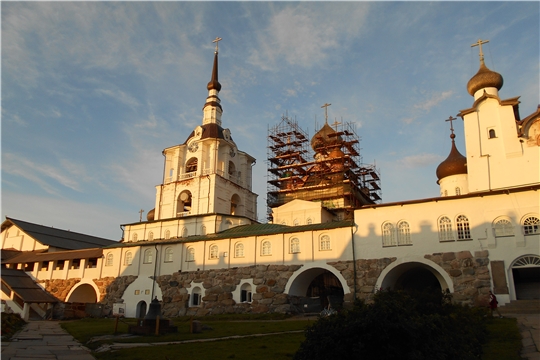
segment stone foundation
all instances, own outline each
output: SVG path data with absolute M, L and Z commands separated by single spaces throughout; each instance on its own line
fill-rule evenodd
M 354 297 L 355 285 L 356 287 L 357 298 L 368 302 L 372 300 L 375 292 L 375 287 L 377 280 L 382 272 L 387 266 L 396 261 L 395 257 L 391 258 L 371 259 L 362 259 L 356 260 L 356 284 L 355 284 L 354 271 L 354 261 L 338 262 L 330 262 L 329 264 L 338 270 L 346 281 L 352 293 L 345 294 L 343 307 L 350 308 L 354 301 Z
M 93 279 L 94 283 L 98 286 L 100 293 L 100 298 L 99 302 L 106 305 L 112 309 L 113 303 L 123 303 L 123 299 L 122 299 L 124 292 L 128 286 L 136 280 L 138 276 L 131 275 L 127 276 L 113 277 L 108 277 L 100 279 Z
M 474 256 L 468 251 L 440 253 L 435 253 L 431 255 L 425 255 L 425 258 L 430 260 L 443 268 L 453 280 L 454 287 L 453 300 L 464 305 L 487 306 L 489 302 L 489 291 L 491 287 L 491 280 L 488 266 L 489 262 L 489 252 L 486 250 L 475 252 Z
M 45 290 L 55 297 L 61 301 L 66 301 L 67 296 L 71 290 L 75 285 L 82 280 L 79 278 L 73 278 L 71 279 L 62 279 L 44 280 L 40 281 Z
M 201 316 L 209 314 L 236 313 L 265 313 L 270 312 L 287 313 L 295 311 L 293 306 L 289 304 L 288 295 L 284 293 L 285 287 L 292 274 L 302 266 L 300 265 L 257 265 L 240 268 L 174 273 L 170 275 L 159 276 L 157 280 L 163 295 L 162 314 L 170 317 L 187 315 L 194 316 Z M 242 280 L 251 279 L 255 287 L 252 291 L 252 303 L 237 303 L 233 298 L 233 293 Z M 189 297 L 188 289 L 197 285 L 204 289 L 201 307 L 188 307 Z

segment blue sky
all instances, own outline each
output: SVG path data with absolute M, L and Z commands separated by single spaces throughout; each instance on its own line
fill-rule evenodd
M 239 148 L 257 158 L 253 182 L 258 198 L 259 219 L 265 218 L 267 127 L 277 124 L 285 111 L 312 135 L 324 119 L 323 103 L 331 103 L 328 117 L 354 123 L 360 136 L 364 163 L 375 163 L 381 173 L 383 202 L 389 202 L 438 196 L 435 169 L 450 151 L 449 124 L 444 120 L 471 106 L 474 99 L 466 92 L 466 83 L 478 71 L 478 48 L 470 46 L 480 38 L 490 40 L 483 48 L 487 67 L 502 74 L 505 83 L 499 94 L 502 99 L 520 96 L 522 118 L 535 111 L 539 103 L 539 2 L 23 2 L 1 2 L 2 158 L 2 219 L 7 216 L 40 224 L 115 239 L 122 237 L 119 225 L 139 221 L 139 209 L 149 210 L 154 207 L 155 186 L 162 181 L 163 149 L 184 142 L 194 127 L 200 124 L 213 60 L 214 38 L 220 36 L 219 79 L 222 86 L 223 126 L 230 129 Z M 458 149 L 465 155 L 462 120 L 455 122 Z

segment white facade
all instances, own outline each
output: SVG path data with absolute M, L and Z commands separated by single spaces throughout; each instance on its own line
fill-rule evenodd
M 127 317 L 138 316 L 143 302 L 149 304 L 153 296 L 164 297 L 171 285 L 152 281 L 188 273 L 213 279 L 211 284 L 201 280 L 188 282 L 176 296 L 188 295 L 187 307 L 199 307 L 213 287 L 226 285 L 214 277 L 221 270 L 245 268 L 246 272 L 237 284 L 226 284 L 227 301 L 256 304 L 263 285 L 253 269 L 260 265 L 283 267 L 284 294 L 304 294 L 318 275 L 327 273 L 336 278 L 346 296 L 367 296 L 380 288 L 393 287 L 419 270 L 432 274 L 442 289 L 448 289 L 471 301 L 487 295 L 487 289 L 496 289 L 500 305 L 518 299 L 523 285 L 515 274 L 525 274 L 537 287 L 540 281 L 532 270 L 540 267 L 540 110 L 521 120 L 517 115 L 518 99 L 502 100 L 498 97 L 498 87 L 475 77 L 474 105 L 460 114 L 464 121 L 466 170 L 445 171 L 439 180 L 441 197 L 386 204 L 366 205 L 354 211 L 354 222 L 336 221 L 335 215 L 320 202 L 295 200 L 273 209 L 274 224 L 256 224 L 256 195 L 251 190 L 251 167 L 256 159 L 237 149 L 229 130 L 222 128 L 216 53 L 213 77 L 208 85 L 209 95 L 203 110 L 202 125 L 196 127 L 185 143 L 164 149 L 163 183 L 157 186 L 155 207 L 146 221 L 124 225 L 123 242 L 103 249 L 103 254 L 92 267 L 88 267 L 91 259 L 80 259 L 77 269 L 72 267 L 73 260 L 65 260 L 61 270 L 55 269 L 62 260 L 52 261 L 44 271 L 41 263 L 29 272 L 37 281 L 80 278 L 80 282 L 69 291 L 71 295 L 80 286 L 104 279 L 134 278 L 117 301 L 125 303 Z M 13 230 L 2 229 L 2 247 L 25 251 L 41 250 L 46 247 Z M 105 289 L 95 285 L 97 299 L 103 298 Z M 24 269 L 24 264 L 11 264 L 12 268 Z M 491 70 L 481 68 L 484 75 Z M 297 266 L 293 272 L 287 266 Z

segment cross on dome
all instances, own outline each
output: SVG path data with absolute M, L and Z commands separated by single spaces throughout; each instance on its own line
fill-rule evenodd
M 473 47 L 478 46 L 479 48 L 479 53 L 480 61 L 483 62 L 484 60 L 484 55 L 482 51 L 482 44 L 485 44 L 489 42 L 489 40 L 482 40 L 480 39 L 475 43 L 470 46 Z
M 218 37 L 215 37 L 217 38 L 213 40 L 213 43 L 216 43 L 215 52 L 217 55 L 218 51 L 218 44 L 220 40 L 221 42 L 222 38 Z

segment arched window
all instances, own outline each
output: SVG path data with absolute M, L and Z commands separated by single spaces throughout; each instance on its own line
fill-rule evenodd
M 331 244 L 330 237 L 327 235 L 322 235 L 320 239 L 320 250 L 322 251 L 331 250 Z
M 235 177 L 236 175 L 236 171 L 235 164 L 231 161 L 229 161 L 229 166 L 228 170 L 229 178 Z
M 192 292 L 190 299 L 190 305 L 193 306 L 198 306 L 200 305 L 202 301 L 201 290 L 199 287 L 195 287 Z
M 312 224 L 313 220 L 311 218 L 307 218 L 306 223 L 307 224 L 309 225 Z
M 293 226 L 298 226 L 299 224 L 299 220 L 298 219 L 294 219 L 293 222 Z
M 206 227 L 205 225 L 201 225 L 201 235 L 206 235 Z
M 455 190 L 456 195 L 461 195 L 461 191 L 460 187 L 456 187 Z
M 240 302 L 244 302 L 251 303 L 252 301 L 252 291 L 251 284 L 247 283 L 246 283 L 241 286 Z
M 172 262 L 173 260 L 173 248 L 171 247 L 167 247 L 165 250 L 164 262 Z
M 195 172 L 197 171 L 198 163 L 198 159 L 196 158 L 190 158 L 186 164 L 186 171 L 184 172 L 189 173 Z
M 440 218 L 438 223 L 439 227 L 439 237 L 440 241 L 452 241 L 454 240 L 451 221 L 448 217 L 444 216 Z
M 490 139 L 492 138 L 496 138 L 496 133 L 494 129 L 489 129 L 488 134 L 488 135 Z
M 298 238 L 292 238 L 290 241 L 290 253 L 294 254 L 299 253 L 300 253 L 300 243 Z
M 235 246 L 235 257 L 237 258 L 244 257 L 244 245 L 241 243 L 237 243 Z
M 131 252 L 126 252 L 125 257 L 124 263 L 127 267 L 128 266 L 132 264 L 133 256 Z
M 270 255 L 272 254 L 271 243 L 270 241 L 263 241 L 262 244 L 261 251 L 261 255 L 266 256 L 266 255 Z
M 540 234 L 540 219 L 536 216 L 529 216 L 524 219 L 523 224 L 523 229 L 524 235 L 527 235 Z
M 468 218 L 464 215 L 459 215 L 456 219 L 456 224 L 457 230 L 458 240 L 462 240 L 471 239 L 470 229 L 469 222 Z
M 233 215 L 239 215 L 238 212 L 238 207 L 240 203 L 240 197 L 236 194 L 234 194 L 231 198 L 231 205 L 230 214 Z
M 113 264 L 113 255 L 112 253 L 108 253 L 106 257 L 106 261 L 105 266 L 112 266 Z
M 188 237 L 188 230 L 185 226 L 182 231 L 182 237 Z
M 170 230 L 166 230 L 165 235 L 165 239 L 170 239 Z
M 395 234 L 394 236 L 395 230 L 393 224 L 387 222 L 382 225 L 382 228 L 383 246 L 394 246 L 396 245 L 395 240 Z
M 151 230 L 148 234 L 148 240 L 151 241 L 153 240 L 153 237 L 154 235 L 152 231 Z
M 410 231 L 410 227 L 407 221 L 400 221 L 397 226 L 398 228 L 398 245 L 408 245 L 412 244 L 411 239 Z
M 505 218 L 497 219 L 493 226 L 494 233 L 495 237 L 499 237 L 512 236 L 514 235 L 514 228 L 510 220 L 509 220 Z
M 153 254 L 152 249 L 147 249 L 144 251 L 143 262 L 143 263 L 148 264 L 152 263 L 153 261 Z
M 192 247 L 191 247 L 187 249 L 186 256 L 186 261 L 190 262 L 195 260 L 195 249 Z
M 448 190 L 444 190 L 444 196 L 448 196 Z
M 192 208 L 192 194 L 188 191 L 187 190 L 180 193 L 177 199 L 177 216 L 181 217 L 184 216 L 189 215 L 190 212 Z
M 209 258 L 212 259 L 218 259 L 218 246 L 216 245 L 211 245 L 209 251 Z
M 137 233 L 133 233 L 132 235 L 132 239 L 133 241 L 137 241 L 138 240 L 138 236 Z

